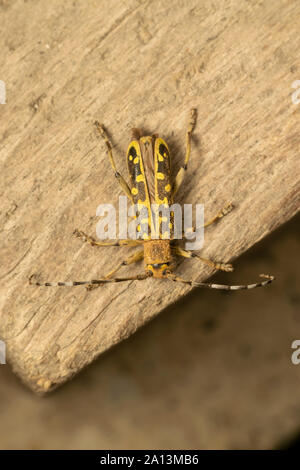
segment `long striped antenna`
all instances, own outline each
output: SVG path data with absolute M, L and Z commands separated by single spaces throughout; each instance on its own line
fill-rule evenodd
M 193 287 L 207 288 L 211 289 L 228 290 L 234 290 L 253 289 L 259 287 L 263 287 L 272 282 L 276 278 L 273 276 L 264 274 L 259 275 L 266 280 L 264 281 L 252 284 L 240 285 L 226 285 L 210 283 L 204 283 L 193 281 L 186 280 L 179 277 L 175 275 L 168 275 L 167 278 L 175 282 L 179 282 L 187 284 Z
M 29 279 L 29 284 L 39 286 L 62 287 L 69 287 L 87 285 L 100 285 L 110 283 L 115 283 L 127 281 L 142 280 L 146 279 L 152 275 L 152 273 L 145 273 L 143 274 L 139 274 L 135 276 L 123 278 L 105 278 L 93 280 L 85 281 L 73 281 L 59 282 L 61 281 L 55 282 L 46 282 L 42 283 L 35 281 L 35 274 L 31 275 Z

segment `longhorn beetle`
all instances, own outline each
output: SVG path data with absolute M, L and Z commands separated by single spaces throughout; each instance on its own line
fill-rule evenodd
M 192 134 L 196 123 L 196 109 L 191 109 L 186 136 L 186 153 L 183 167 L 179 170 L 173 183 L 171 179 L 171 166 L 169 149 L 165 141 L 156 134 L 149 136 L 142 136 L 140 129 L 132 129 L 132 138 L 127 151 L 127 163 L 130 180 L 130 185 L 128 185 L 122 175 L 117 171 L 112 151 L 112 146 L 102 125 L 97 122 L 95 124 L 106 145 L 109 159 L 116 178 L 122 189 L 132 202 L 147 209 L 148 216 L 143 227 L 138 226 L 137 230 L 142 232 L 140 238 L 115 241 L 97 241 L 83 232 L 76 229 L 74 235 L 93 246 L 139 246 L 140 250 L 124 260 L 105 276 L 99 279 L 86 281 L 52 282 L 40 283 L 34 281 L 35 275 L 30 276 L 30 283 L 39 286 L 71 286 L 86 285 L 87 290 L 91 290 L 107 283 L 137 280 L 143 280 L 151 276 L 161 279 L 166 279 L 187 284 L 194 287 L 230 290 L 251 289 L 267 285 L 275 279 L 271 275 L 259 275 L 266 279 L 258 283 L 243 285 L 225 285 L 199 282 L 183 279 L 173 273 L 173 267 L 172 263 L 173 255 L 178 255 L 187 258 L 195 258 L 215 269 L 226 271 L 233 271 L 232 264 L 219 263 L 201 257 L 194 252 L 185 250 L 175 244 L 175 240 L 170 236 L 166 239 L 160 228 L 158 239 L 151 239 L 148 229 L 151 224 L 150 216 L 152 203 L 171 206 L 175 195 L 182 184 L 190 156 Z M 135 276 L 120 278 L 113 276 L 123 266 L 138 262 L 144 258 L 145 272 Z M 209 226 L 220 219 L 231 211 L 233 206 L 230 202 L 217 215 L 205 223 L 204 227 Z M 170 227 L 172 232 L 174 220 L 170 219 Z

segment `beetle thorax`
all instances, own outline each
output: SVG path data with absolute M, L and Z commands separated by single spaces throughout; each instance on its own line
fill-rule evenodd
M 162 278 L 166 276 L 170 271 L 170 264 L 172 259 L 170 243 L 170 240 L 165 240 L 160 239 L 156 240 L 150 240 L 144 242 L 144 254 L 145 270 L 153 273 L 153 277 L 158 278 Z

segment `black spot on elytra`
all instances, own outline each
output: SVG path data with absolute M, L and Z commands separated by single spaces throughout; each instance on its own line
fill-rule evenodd
M 131 146 L 128 153 L 128 156 L 132 156 L 134 159 L 137 155 L 137 154 L 136 150 L 134 146 Z
M 167 157 L 168 155 L 168 150 L 164 144 L 162 142 L 159 146 L 159 151 L 160 155 L 164 157 L 166 153 Z

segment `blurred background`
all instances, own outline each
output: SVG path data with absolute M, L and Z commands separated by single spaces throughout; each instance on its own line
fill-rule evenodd
M 130 338 L 109 351 L 69 382 L 45 397 L 36 396 L 19 381 L 8 364 L 0 366 L 0 449 L 243 449 L 264 449 L 296 447 L 300 425 L 300 405 L 299 401 L 300 367 L 291 363 L 292 341 L 300 338 L 299 293 L 299 216 L 286 224 L 235 262 L 234 280 L 251 283 L 265 267 L 278 278 L 274 284 L 264 289 L 236 292 L 225 292 L 196 290 L 168 309 Z M 218 281 L 229 280 L 234 274 L 224 274 L 213 277 Z

